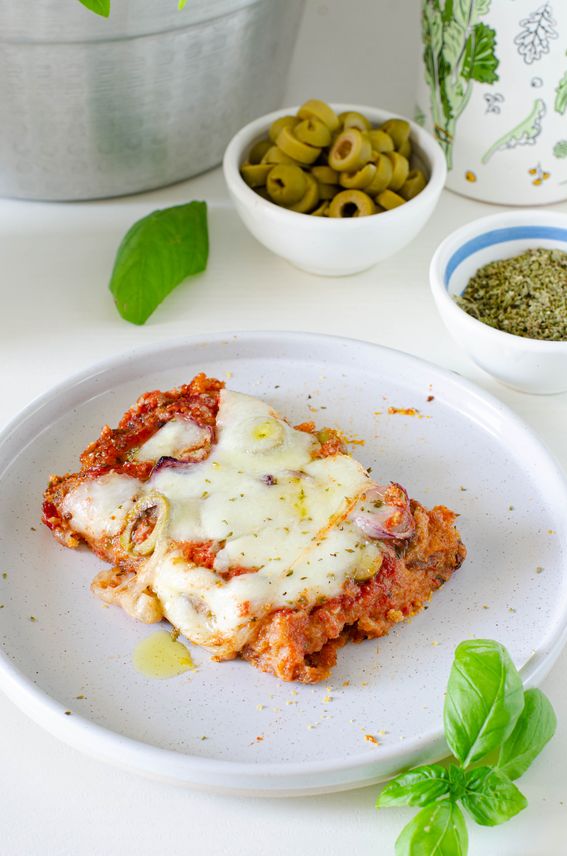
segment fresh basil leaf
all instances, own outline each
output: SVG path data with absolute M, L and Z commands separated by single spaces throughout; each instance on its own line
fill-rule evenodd
M 452 763 L 447 769 L 449 780 L 450 798 L 454 801 L 461 799 L 462 795 L 465 791 L 466 785 L 465 772 L 458 766 Z
M 468 834 L 464 817 L 458 806 L 449 800 L 445 800 L 422 809 L 404 828 L 396 841 L 395 850 L 395 856 L 460 856 L 466 856 L 468 849 Z
M 482 758 L 503 743 L 512 732 L 523 709 L 524 697 L 521 679 L 506 649 L 495 641 L 481 639 L 463 642 L 457 647 L 449 679 L 444 709 L 444 723 L 446 740 L 451 751 L 465 767 Z
M 418 806 L 424 806 L 438 800 L 449 793 L 449 779 L 448 770 L 437 764 L 432 764 L 415 768 L 399 775 L 386 785 L 378 797 L 376 804 L 377 808 L 403 805 Z
M 81 3 L 88 9 L 98 15 L 105 17 L 109 17 L 110 13 L 110 4 L 111 0 L 80 0 Z
M 502 746 L 500 752 L 497 767 L 512 780 L 519 778 L 527 769 L 555 733 L 557 722 L 554 710 L 550 702 L 544 694 L 538 689 L 530 689 L 524 693 L 524 708 L 513 731 Z
M 156 211 L 135 223 L 126 234 L 118 250 L 109 287 L 114 296 L 117 308 L 123 318 L 135 324 L 143 324 L 167 295 L 187 277 L 206 270 L 208 255 L 208 235 L 206 202 L 194 202 Z
M 461 800 L 463 805 L 477 823 L 484 826 L 492 826 L 500 824 L 512 818 L 527 806 L 527 799 L 506 775 L 499 770 L 484 766 L 473 769 L 466 774 L 466 791 Z

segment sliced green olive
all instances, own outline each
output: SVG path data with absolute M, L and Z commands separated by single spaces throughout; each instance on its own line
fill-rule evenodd
M 409 137 L 398 149 L 399 153 L 405 157 L 409 160 L 411 158 L 412 150 L 412 146 Z
M 145 496 L 138 500 L 126 516 L 125 527 L 120 537 L 120 544 L 123 550 L 130 555 L 141 556 L 146 556 L 154 552 L 159 540 L 164 536 L 169 517 L 169 504 L 166 497 L 156 491 L 152 491 Z M 145 513 L 155 511 L 155 521 L 153 527 L 147 536 L 139 542 L 132 540 L 135 535 L 137 526 L 142 524 Z
M 260 140 L 252 146 L 250 150 L 248 160 L 250 164 L 256 165 L 260 163 L 265 155 L 272 145 L 272 143 L 268 140 Z
M 391 162 L 393 171 L 391 180 L 389 184 L 389 188 L 394 191 L 399 190 L 405 182 L 408 177 L 409 171 L 409 164 L 406 158 L 401 155 L 397 152 L 390 152 L 385 155 Z
M 300 201 L 306 193 L 307 187 L 306 175 L 303 172 L 300 167 L 288 164 L 280 164 L 273 167 L 267 179 L 266 186 L 268 192 L 272 200 L 278 204 L 287 207 L 291 206 Z
M 299 109 L 297 114 L 300 119 L 308 119 L 312 117 L 319 119 L 328 127 L 331 132 L 337 130 L 339 126 L 339 120 L 335 112 L 329 105 L 322 101 L 317 99 L 310 99 L 303 104 Z
M 328 216 L 329 202 L 324 200 L 316 209 L 311 212 L 311 216 L 320 216 L 318 217 Z
M 274 165 L 269 164 L 256 164 L 254 165 L 246 163 L 241 166 L 241 174 L 245 182 L 252 188 L 260 187 L 265 185 L 267 177 Z
M 333 198 L 339 191 L 339 187 L 334 184 L 329 184 L 318 182 L 319 192 L 319 196 L 320 200 L 329 200 Z
M 281 163 L 298 165 L 297 161 L 287 155 L 275 145 L 272 145 L 265 154 L 262 159 L 262 163 L 272 164 L 283 164 Z
M 393 172 L 393 167 L 389 157 L 385 154 L 379 154 L 375 162 L 375 174 L 373 180 L 365 189 L 368 194 L 373 197 L 387 188 L 392 180 Z
M 369 579 L 377 574 L 381 567 L 383 562 L 383 555 L 379 554 L 376 559 L 372 554 L 368 555 L 363 555 L 357 558 L 357 564 L 352 576 L 358 582 L 362 582 Z
M 396 149 L 399 150 L 402 145 L 409 137 L 411 129 L 409 124 L 406 120 L 395 118 L 393 118 L 386 121 L 381 127 L 382 130 L 389 134 L 393 141 Z
M 378 129 L 372 129 L 367 132 L 372 146 L 372 149 L 379 153 L 389 152 L 394 150 L 394 143 L 391 137 L 386 131 Z
M 314 117 L 311 117 L 300 122 L 293 130 L 296 137 L 302 142 L 315 147 L 325 147 L 329 145 L 331 141 L 331 133 L 327 126 L 320 120 Z
M 290 210 L 301 213 L 308 213 L 314 210 L 318 204 L 319 200 L 319 188 L 315 179 L 308 173 L 304 173 L 304 176 L 307 183 L 307 187 L 304 196 L 296 204 L 289 206 Z
M 319 99 L 309 99 L 299 109 L 296 116 L 286 115 L 274 120 L 268 132 L 268 139 L 257 140 L 251 148 L 248 161 L 241 166 L 241 174 L 245 182 L 264 198 L 293 211 L 321 217 L 327 216 L 343 218 L 366 216 L 395 208 L 419 194 L 428 182 L 421 169 L 409 170 L 412 148 L 410 123 L 400 118 L 389 119 L 376 129 L 362 113 L 355 110 L 345 111 L 338 116 L 329 105 Z
M 422 191 L 426 185 L 426 179 L 422 171 L 418 169 L 409 172 L 407 179 L 400 189 L 399 194 L 406 200 L 412 199 Z
M 367 136 L 362 134 L 361 131 L 355 128 L 351 128 L 342 132 L 335 140 L 329 153 L 328 160 L 330 167 L 340 172 L 344 171 L 352 172 L 358 169 L 370 161 L 372 150 L 370 142 Z
M 329 208 L 329 216 L 336 218 L 346 218 L 367 216 L 376 213 L 376 207 L 373 201 L 367 194 L 360 190 L 352 189 L 354 190 L 345 190 L 337 194 L 331 202 Z
M 405 204 L 406 200 L 390 189 L 385 190 L 377 196 L 376 200 L 379 205 L 386 210 L 390 210 Z
M 298 116 L 286 115 L 275 120 L 270 127 L 268 134 L 270 140 L 274 143 L 276 142 L 280 132 L 285 127 L 293 128 L 299 121 Z
M 325 165 L 318 165 L 311 168 L 311 173 L 318 182 L 328 184 L 338 184 L 339 176 L 338 172 Z
M 343 129 L 356 128 L 362 131 L 366 131 L 370 130 L 372 126 L 370 121 L 365 116 L 358 112 L 354 111 L 349 111 L 339 114 L 339 119 L 342 123 Z
M 279 134 L 277 141 L 277 146 L 287 155 L 302 164 L 311 164 L 316 161 L 320 153 L 320 148 L 313 147 L 301 141 L 295 137 L 292 129 L 288 127 L 284 127 Z
M 355 172 L 342 172 L 339 179 L 340 185 L 346 188 L 364 189 L 372 183 L 376 174 L 376 166 L 372 163 L 367 163 L 367 164 Z

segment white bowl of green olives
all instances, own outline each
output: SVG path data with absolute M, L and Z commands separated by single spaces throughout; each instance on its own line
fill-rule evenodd
M 340 276 L 360 272 L 399 251 L 413 240 L 433 213 L 446 179 L 446 164 L 442 150 L 432 136 L 413 122 L 380 109 L 361 105 L 329 104 L 313 99 L 298 107 L 276 111 L 250 122 L 231 139 L 224 156 L 223 169 L 230 196 L 244 224 L 259 242 L 297 267 L 317 275 Z

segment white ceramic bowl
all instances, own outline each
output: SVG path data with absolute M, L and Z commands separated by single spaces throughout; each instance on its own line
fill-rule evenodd
M 237 211 L 247 228 L 260 243 L 301 269 L 320 275 L 347 275 L 362 271 L 403 248 L 419 233 L 431 215 L 437 203 L 446 178 L 446 164 L 442 150 L 430 134 L 411 122 L 411 137 L 416 161 L 428 177 L 428 185 L 414 199 L 398 208 L 378 215 L 348 219 L 319 218 L 290 211 L 264 199 L 246 185 L 240 174 L 240 166 L 245 161 L 250 148 L 258 140 L 265 137 L 270 126 L 277 117 L 297 112 L 298 107 L 289 107 L 263 116 L 245 126 L 231 140 L 224 155 L 223 168 L 228 189 Z M 335 111 L 356 110 L 363 114 L 377 126 L 396 115 L 380 109 L 358 105 L 333 104 Z
M 522 211 L 504 212 L 475 220 L 452 233 L 440 244 L 432 259 L 430 267 L 430 281 L 434 299 L 443 320 L 452 336 L 469 354 L 478 365 L 506 385 L 520 391 L 541 394 L 557 393 L 567 390 L 567 343 L 532 339 L 513 335 L 490 327 L 470 316 L 455 303 L 453 296 L 462 293 L 472 275 L 482 266 L 495 260 L 515 256 L 530 248 L 538 247 L 555 248 L 567 252 L 567 214 L 527 209 Z

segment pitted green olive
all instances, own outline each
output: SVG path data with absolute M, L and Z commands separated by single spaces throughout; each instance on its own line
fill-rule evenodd
M 365 189 L 368 194 L 373 197 L 387 188 L 392 180 L 393 170 L 392 164 L 389 158 L 384 154 L 379 154 L 375 162 L 375 172 L 373 180 Z
M 317 182 L 309 173 L 305 173 L 304 176 L 307 183 L 307 187 L 304 196 L 296 203 L 290 207 L 290 210 L 301 213 L 308 213 L 315 209 L 319 201 L 319 190 Z
M 322 200 L 330 200 L 339 192 L 339 188 L 336 184 L 331 185 L 331 184 L 322 183 L 318 182 L 319 192 L 319 198 Z
M 409 137 L 398 149 L 399 153 L 409 160 L 412 154 L 412 146 Z
M 411 168 L 412 147 L 410 122 L 395 117 L 376 127 L 361 113 L 355 110 L 345 111 L 338 116 L 327 103 L 311 98 L 300 107 L 296 116 L 282 115 L 272 123 L 265 138 L 257 141 L 249 148 L 248 159 L 240 169 L 243 180 L 262 197 L 289 210 L 321 217 L 347 218 L 382 213 L 404 204 L 419 194 L 428 182 L 422 170 Z
M 268 140 L 261 140 L 254 144 L 250 150 L 248 158 L 250 164 L 255 165 L 261 163 L 265 155 L 271 147 L 271 142 Z
M 328 184 L 337 184 L 339 179 L 339 173 L 325 165 L 320 165 L 312 167 L 311 173 L 318 182 Z
M 371 129 L 368 134 L 371 144 L 373 150 L 379 153 L 389 152 L 394 150 L 394 143 L 390 135 L 383 130 L 377 129 Z
M 361 131 L 355 128 L 350 128 L 339 135 L 334 142 L 330 151 L 328 159 L 330 167 L 340 172 L 346 171 L 351 172 L 356 170 L 370 161 L 372 151 L 370 141 Z
M 400 189 L 407 179 L 409 172 L 409 164 L 406 158 L 401 155 L 397 152 L 390 152 L 385 155 L 391 162 L 393 171 L 389 186 L 391 190 L 396 191 Z
M 279 134 L 277 141 L 277 147 L 286 154 L 300 163 L 309 165 L 315 162 L 319 156 L 321 149 L 313 147 L 299 140 L 294 134 L 292 129 L 288 127 L 284 127 Z
M 331 202 L 329 208 L 329 216 L 335 218 L 347 218 L 367 216 L 374 214 L 376 211 L 376 207 L 372 199 L 363 191 L 354 189 L 355 190 L 345 190 L 337 194 Z
M 357 189 L 364 189 L 373 182 L 376 174 L 376 167 L 374 163 L 369 163 L 354 172 L 341 172 L 339 181 L 342 187 Z
M 285 127 L 293 128 L 299 121 L 298 116 L 286 115 L 275 120 L 270 127 L 268 134 L 270 140 L 274 143 L 276 142 L 280 132 Z
M 272 200 L 281 206 L 289 207 L 300 201 L 303 197 L 307 189 L 307 178 L 300 167 L 287 164 L 280 164 L 273 166 L 267 178 L 266 185 L 267 190 Z
M 294 133 L 298 140 L 312 146 L 321 148 L 329 145 L 331 141 L 331 132 L 321 120 L 311 117 L 300 122 L 294 129 Z
M 274 166 L 267 164 L 251 164 L 247 163 L 242 165 L 241 170 L 241 174 L 244 180 L 251 188 L 255 188 L 265 186 L 267 177 Z
M 376 197 L 376 201 L 380 206 L 386 210 L 390 210 L 405 204 L 406 200 L 390 189 L 385 190 Z
M 372 126 L 370 121 L 360 113 L 355 111 L 349 111 L 339 114 L 339 119 L 342 123 L 343 129 L 345 130 L 349 128 L 356 128 L 364 132 L 370 130 Z
M 275 164 L 289 164 L 298 165 L 297 161 L 287 155 L 280 149 L 274 145 L 267 150 L 262 159 L 262 163 Z
M 404 199 L 408 201 L 412 199 L 422 191 L 426 185 L 426 180 L 422 171 L 418 169 L 410 171 L 406 180 L 400 189 L 399 193 Z
M 312 117 L 319 119 L 328 127 L 331 132 L 337 130 L 339 126 L 339 120 L 335 112 L 329 105 L 322 101 L 317 99 L 310 99 L 303 104 L 299 109 L 297 114 L 300 119 L 308 119 Z
M 381 130 L 382 130 L 389 134 L 393 141 L 396 149 L 398 150 L 409 137 L 411 128 L 409 124 L 406 120 L 395 118 L 391 118 L 381 125 Z

